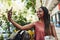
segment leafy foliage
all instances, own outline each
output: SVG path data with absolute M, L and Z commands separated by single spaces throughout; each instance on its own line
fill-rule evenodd
M 35 13 L 35 10 L 36 0 L 26 0 L 25 4 L 26 2 L 26 7 L 28 10 L 31 6 L 32 8 L 32 10 L 31 11 Z M 21 1 L 23 2 L 24 0 Z M 32 12 L 32 14 L 33 14 L 33 13 Z
M 23 26 L 24 25 L 29 23 L 31 22 L 27 22 L 26 16 L 27 14 L 27 10 L 30 10 L 28 9 L 32 7 L 32 10 L 31 11 L 34 16 L 35 10 L 35 8 L 36 0 L 20 0 L 23 2 L 25 1 L 25 5 L 26 3 L 25 8 L 28 8 L 20 11 L 17 11 L 13 10 L 13 15 L 12 16 L 13 20 L 14 20 L 19 24 Z M 12 27 L 5 14 L 4 13 L 3 11 L 2 13 L 2 20 L 4 20 L 7 26 L 5 29 L 7 30 L 7 28 L 10 33 L 10 27 Z M 6 0 L 8 6 L 11 6 L 12 4 L 11 0 Z M 7 15 L 8 10 L 7 8 L 5 12 Z M 3 0 L 0 0 L 2 2 L 3 4 Z M 18 15 L 15 14 L 18 12 Z M 21 11 L 22 11 L 22 12 L 21 13 Z M 24 18 L 24 16 L 25 16 L 25 17 Z

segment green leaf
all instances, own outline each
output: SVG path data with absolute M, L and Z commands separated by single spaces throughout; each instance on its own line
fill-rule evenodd
M 21 0 L 22 3 L 24 0 Z

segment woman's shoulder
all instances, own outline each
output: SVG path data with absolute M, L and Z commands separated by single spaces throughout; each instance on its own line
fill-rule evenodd
M 29 23 L 35 26 L 38 22 L 39 21 L 34 21 L 36 22 Z
M 36 21 L 36 22 L 33 23 L 35 24 L 39 22 L 40 21 Z

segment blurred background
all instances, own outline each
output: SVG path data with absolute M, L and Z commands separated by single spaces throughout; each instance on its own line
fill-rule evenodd
M 50 21 L 54 24 L 57 34 L 59 40 L 60 40 L 60 30 L 59 32 L 60 28 L 60 0 L 0 0 L 0 40 L 7 40 L 13 38 L 15 32 L 15 34 L 19 34 L 17 32 L 19 29 L 13 26 L 12 23 L 9 22 L 7 18 L 7 15 L 8 9 L 9 11 L 12 6 L 13 8 L 12 19 L 17 22 L 17 23 L 22 25 L 23 26 L 26 24 L 28 24 L 32 22 L 34 22 L 38 20 L 36 13 L 36 11 L 40 6 L 44 6 L 47 7 L 48 11 L 49 10 L 50 17 Z M 30 40 L 34 40 L 34 28 L 33 28 L 29 30 L 26 30 L 26 31 L 29 35 L 30 36 Z M 23 31 L 24 31 L 24 30 L 23 29 Z

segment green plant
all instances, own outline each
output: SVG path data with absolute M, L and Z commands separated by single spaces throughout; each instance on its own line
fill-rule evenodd
M 3 35 L 1 33 L 0 40 L 4 40 Z

